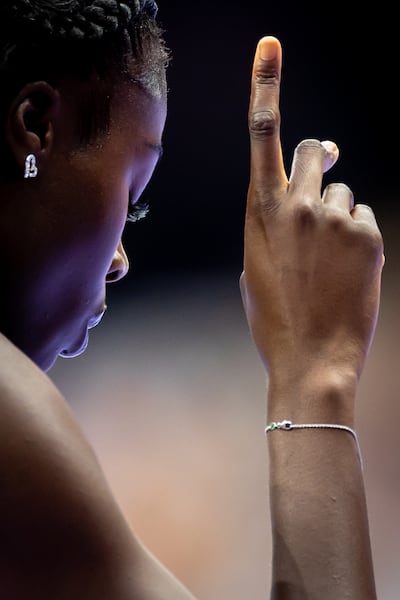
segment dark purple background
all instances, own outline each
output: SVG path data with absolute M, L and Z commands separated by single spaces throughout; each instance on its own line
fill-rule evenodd
M 380 14 L 349 12 L 333 4 L 331 12 L 321 4 L 319 8 L 304 8 L 304 3 L 232 2 L 200 3 L 169 2 L 160 0 L 159 14 L 173 58 L 169 71 L 169 113 L 164 138 L 165 154 L 145 194 L 153 206 L 147 220 L 127 228 L 125 241 L 132 265 L 131 274 L 112 293 L 118 294 L 148 278 L 176 276 L 221 270 L 240 273 L 242 256 L 242 235 L 249 167 L 249 147 L 247 131 L 247 115 L 251 65 L 257 41 L 264 33 L 279 36 L 284 48 L 284 64 L 281 105 L 282 119 L 282 139 L 286 164 L 289 168 L 294 147 L 302 138 L 333 139 L 341 149 L 341 159 L 324 181 L 344 181 L 352 188 L 356 201 L 371 204 L 383 226 L 386 221 L 393 225 L 397 216 L 397 175 L 398 93 L 397 89 L 398 69 L 394 35 L 395 17 L 386 9 Z

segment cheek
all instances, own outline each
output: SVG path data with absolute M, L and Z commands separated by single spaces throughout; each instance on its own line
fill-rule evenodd
M 87 234 L 86 240 L 86 244 L 87 257 L 91 267 L 97 271 L 101 277 L 105 277 L 110 267 L 119 244 L 126 223 L 128 200 L 121 201 L 121 195 L 114 196 L 110 194 L 105 200 L 105 203 L 96 215 L 92 220 L 90 230 Z
M 128 193 L 125 187 L 112 181 L 104 181 L 104 176 L 88 182 L 87 179 L 72 190 L 73 202 L 70 202 L 69 210 L 64 212 L 65 219 L 60 218 L 61 236 L 54 244 L 61 251 L 64 268 L 71 269 L 77 276 L 80 272 L 80 279 L 88 278 L 92 283 L 96 279 L 101 283 L 107 274 L 120 240 L 126 221 L 128 201 Z

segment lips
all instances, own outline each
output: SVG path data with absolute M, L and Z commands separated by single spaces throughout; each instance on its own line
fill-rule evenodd
M 105 306 L 100 312 L 92 316 L 89 320 L 87 326 L 88 329 L 92 329 L 98 325 L 102 319 L 106 310 Z
M 65 349 L 59 353 L 59 356 L 65 358 L 73 358 L 83 353 L 86 349 L 89 341 L 88 334 L 88 330 L 92 329 L 98 325 L 102 319 L 106 310 L 106 305 L 101 310 L 92 316 L 87 322 L 83 337 L 79 343 L 74 347 Z

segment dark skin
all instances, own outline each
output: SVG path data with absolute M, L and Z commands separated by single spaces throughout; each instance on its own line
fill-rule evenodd
M 112 104 L 110 130 L 87 149 L 76 148 L 77 117 L 71 98 L 78 98 L 84 85 L 67 79 L 56 89 L 41 81 L 23 88 L 10 108 L 7 125 L 7 141 L 16 165 L 22 170 L 26 154 L 33 153 L 37 156 L 39 174 L 37 179 L 3 182 L 1 192 L 3 199 L 2 242 L 6 255 L 8 296 L 19 300 L 13 307 L 14 321 L 6 325 L 13 338 L 0 337 L 0 389 L 2 410 L 0 476 L 7 493 L 3 495 L 0 527 L 3 540 L 0 577 L 2 593 L 16 600 L 40 598 L 65 599 L 188 599 L 193 597 L 142 545 L 130 529 L 114 499 L 94 453 L 81 431 L 64 399 L 44 373 L 65 348 L 72 354 L 83 351 L 90 319 L 104 309 L 106 284 L 119 280 L 128 271 L 128 263 L 121 241 L 130 202 L 137 202 L 158 161 L 166 112 L 166 99 L 150 96 L 134 86 L 121 82 Z M 26 206 L 25 219 L 20 223 L 20 205 Z M 8 235 L 18 222 L 18 235 Z
M 26 155 L 34 152 L 38 160 L 38 179 L 1 182 L 2 214 L 0 235 L 8 302 L 5 314 L 13 319 L 2 326 L 9 336 L 0 335 L 0 476 L 2 483 L 0 519 L 0 587 L 5 597 L 15 600 L 191 600 L 193 596 L 146 549 L 127 524 L 111 492 L 96 457 L 67 404 L 45 373 L 60 353 L 74 355 L 84 351 L 91 319 L 104 309 L 106 284 L 119 280 L 129 268 L 121 243 L 130 194 L 137 200 L 151 176 L 157 162 L 166 113 L 166 99 L 150 97 L 141 90 L 121 83 L 112 103 L 110 131 L 89 148 L 77 149 L 75 136 L 77 119 L 72 99 L 85 92 L 76 81 L 66 80 L 56 89 L 41 81 L 25 87 L 11 105 L 7 123 L 7 142 L 10 156 L 22 174 Z M 251 143 L 251 176 L 246 217 L 244 267 L 240 285 L 250 329 L 269 376 L 268 418 L 290 418 L 303 421 L 341 422 L 353 426 L 355 392 L 376 324 L 383 254 L 382 240 L 370 208 L 354 205 L 350 189 L 339 183 L 321 193 L 322 174 L 338 157 L 336 145 L 307 140 L 297 148 L 290 178 L 284 172 L 279 133 L 279 91 L 282 51 L 276 38 L 262 39 L 255 55 L 249 116 Z M 287 433 L 277 431 L 269 438 L 274 556 L 272 598 L 295 600 L 346 598 L 371 600 L 375 598 L 362 474 L 353 438 L 342 432 Z M 342 284 L 349 281 L 358 313 L 352 311 Z M 267 60 L 260 57 L 261 48 L 268 52 Z M 353 250 L 349 261 L 348 244 Z
M 282 59 L 282 49 L 277 39 L 268 36 L 259 43 L 254 63 L 249 118 L 251 146 L 251 174 L 246 215 L 244 269 L 241 286 L 245 310 L 252 335 L 268 375 L 268 422 L 291 419 L 295 423 L 336 423 L 353 427 L 356 391 L 374 333 L 379 309 L 381 274 L 384 261 L 382 237 L 371 209 L 363 204 L 355 204 L 351 190 L 343 183 L 331 184 L 321 191 L 323 174 L 337 158 L 338 151 L 333 143 L 306 139 L 296 149 L 290 177 L 285 174 L 280 137 L 279 97 Z M 268 435 L 270 466 L 270 490 L 273 543 L 272 599 L 277 600 L 336 600 L 341 597 L 356 600 L 375 600 L 376 596 L 363 477 L 356 445 L 351 435 L 337 430 L 306 430 L 286 432 L 278 430 Z
M 76 98 L 85 93 L 87 84 L 65 79 L 56 90 L 43 82 L 29 85 L 20 92 L 10 109 L 7 126 L 8 146 L 21 173 L 26 155 L 32 153 L 37 156 L 39 175 L 35 180 L 13 180 L 3 185 L 2 192 L 5 203 L 1 229 L 7 268 L 4 274 L 12 304 L 12 319 L 8 318 L 7 331 L 12 340 L 42 368 L 47 371 L 61 351 L 71 357 L 79 353 L 87 342 L 86 323 L 104 311 L 106 302 L 105 284 L 119 280 L 128 271 L 128 260 L 121 244 L 121 238 L 129 208 L 129 200 L 136 202 L 149 180 L 158 160 L 166 109 L 165 99 L 152 99 L 138 89 L 121 82 L 113 104 L 110 132 L 102 136 L 91 146 L 82 150 L 77 147 L 78 118 Z M 15 220 L 22 212 L 24 217 L 15 228 Z

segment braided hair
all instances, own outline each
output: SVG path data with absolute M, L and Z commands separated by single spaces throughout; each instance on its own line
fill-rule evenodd
M 3 4 L 0 14 L 6 9 L 9 16 L 8 23 L 17 28 L 14 33 L 19 30 L 21 35 L 36 36 L 42 35 L 54 39 L 82 40 L 86 39 L 99 40 L 105 35 L 114 33 L 119 29 L 125 28 L 129 22 L 144 15 L 154 18 L 157 13 L 157 4 L 152 0 L 134 0 L 123 2 L 116 0 L 95 0 L 91 2 L 75 0 L 14 0 L 7 10 L 7 2 Z
M 70 76 L 87 79 L 95 73 L 99 81 L 114 83 L 117 78 L 126 77 L 153 95 L 165 94 L 165 70 L 168 63 L 169 54 L 163 39 L 163 33 L 156 19 L 158 8 L 155 0 L 0 0 L 0 84 L 2 91 L 0 98 L 0 116 L 3 120 L 4 113 L 18 90 L 30 81 L 45 80 L 54 85 L 65 77 Z M 102 121 L 107 111 L 103 108 L 87 111 L 90 120 L 102 113 Z M 97 134 L 88 123 L 82 138 Z M 104 123 L 95 125 L 95 129 L 106 127 Z M 103 93 L 104 99 L 110 95 Z

